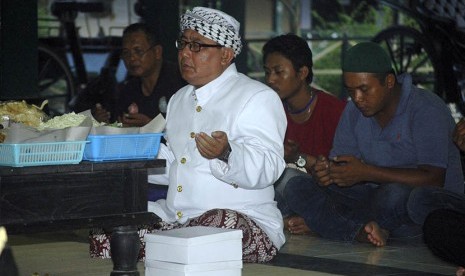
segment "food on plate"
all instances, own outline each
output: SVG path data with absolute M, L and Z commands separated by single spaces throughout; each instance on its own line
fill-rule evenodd
M 123 127 L 123 124 L 119 122 L 116 121 L 116 122 L 108 124 L 104 124 L 107 126 L 121 128 Z
M 0 102 L 0 117 L 8 117 L 11 122 L 15 122 L 22 123 L 28 126 L 37 127 L 47 118 L 46 114 L 42 109 L 48 101 L 44 101 L 40 107 L 33 105 L 28 104 L 24 101 L 8 101 L 4 102 Z
M 6 137 L 6 135 L 5 134 L 0 132 L 0 143 L 3 143 L 5 141 Z
M 61 129 L 69 127 L 75 127 L 80 125 L 87 117 L 84 115 L 72 112 L 60 116 L 56 116 L 52 118 L 45 122 L 41 122 L 37 129 L 41 130 L 48 129 Z

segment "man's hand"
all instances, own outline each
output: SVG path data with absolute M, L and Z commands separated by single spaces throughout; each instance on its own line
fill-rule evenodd
M 144 114 L 140 113 L 136 113 L 134 114 L 123 114 L 125 115 L 119 117 L 118 121 L 123 124 L 123 127 L 140 127 L 144 126 L 152 120 L 151 118 Z
M 316 162 L 314 166 L 312 171 L 312 175 L 316 178 L 319 184 L 323 186 L 327 186 L 333 183 L 330 174 L 329 168 L 330 164 L 327 158 L 321 155 L 317 157 Z
M 458 146 L 461 151 L 465 151 L 465 119 L 462 118 L 457 124 L 453 134 L 453 140 L 457 146 Z
M 110 118 L 111 114 L 107 110 L 103 108 L 101 104 L 97 103 L 93 109 L 91 110 L 92 116 L 95 117 L 93 118 L 99 122 L 108 123 L 109 123 Z
M 229 147 L 228 137 L 226 133 L 222 131 L 213 131 L 210 136 L 203 132 L 197 133 L 195 137 L 196 144 L 200 154 L 204 157 L 208 159 L 212 159 L 220 157 Z
M 293 163 L 297 160 L 299 152 L 299 144 L 298 144 L 294 141 L 289 139 L 284 141 L 284 158 L 287 164 L 288 163 Z
M 343 187 L 348 187 L 365 180 L 363 176 L 366 165 L 360 160 L 353 156 L 346 156 L 339 156 L 331 160 L 329 168 L 330 173 L 330 177 L 334 184 Z

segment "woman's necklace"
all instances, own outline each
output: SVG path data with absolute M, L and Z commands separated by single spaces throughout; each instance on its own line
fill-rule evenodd
M 316 97 L 315 98 L 313 92 L 311 92 L 311 97 L 308 103 L 301 109 L 293 111 L 290 110 L 289 107 L 288 103 L 286 101 L 285 104 L 286 109 L 290 115 L 296 115 L 304 112 L 308 110 Z

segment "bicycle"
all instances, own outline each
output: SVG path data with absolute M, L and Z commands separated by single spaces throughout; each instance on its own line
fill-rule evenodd
M 39 42 L 38 47 L 38 88 L 39 98 L 47 100 L 48 102 L 46 109 L 51 116 L 67 113 L 69 111 L 68 104 L 76 93 L 74 77 L 65 58 L 62 57 L 58 54 L 52 48 L 45 44 Z
M 104 67 L 107 68 L 114 68 L 113 73 L 114 74 L 119 63 L 121 37 L 111 37 L 84 39 L 79 37 L 78 30 L 75 23 L 78 12 L 93 13 L 105 12 L 104 3 L 100 1 L 94 2 L 83 2 L 75 1 L 57 0 L 52 3 L 51 8 L 52 14 L 57 18 L 60 25 L 60 35 L 57 37 L 43 37 L 39 38 L 38 49 L 38 61 L 39 97 L 48 100 L 48 104 L 47 109 L 50 116 L 60 115 L 72 111 L 73 101 L 77 96 L 81 90 L 85 89 L 89 81 L 83 56 L 83 43 L 92 46 L 92 51 L 101 52 L 110 52 Z M 68 61 L 67 52 L 71 53 L 72 59 L 72 66 Z
M 401 25 L 393 26 L 383 30 L 373 37 L 372 41 L 379 43 L 386 48 L 390 55 L 395 69 L 399 73 L 409 72 L 412 76 L 414 84 L 432 91 L 438 95 L 447 103 L 456 104 L 461 113 L 465 115 L 465 22 L 462 30 L 460 16 L 465 21 L 465 5 L 459 1 L 449 1 L 450 9 L 441 6 L 434 1 L 426 0 L 414 0 L 401 2 L 393 0 L 379 0 L 384 4 L 411 17 L 418 23 L 419 29 Z

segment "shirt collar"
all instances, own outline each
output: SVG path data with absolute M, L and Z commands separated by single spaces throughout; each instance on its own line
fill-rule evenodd
M 232 76 L 237 75 L 238 72 L 234 63 L 232 63 L 221 75 L 212 81 L 198 89 L 194 89 L 193 92 L 194 97 L 200 105 L 205 104 L 212 96 L 222 92 L 221 86 Z

